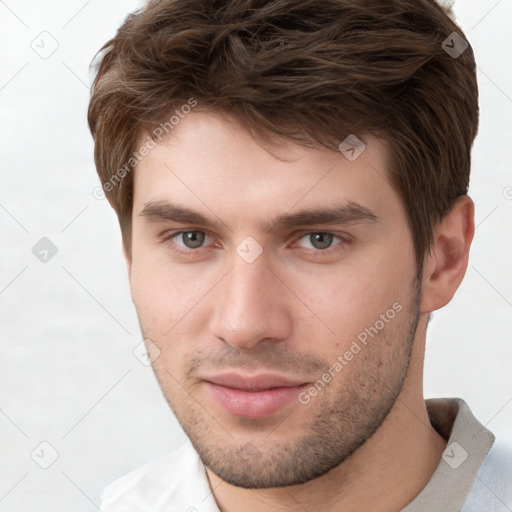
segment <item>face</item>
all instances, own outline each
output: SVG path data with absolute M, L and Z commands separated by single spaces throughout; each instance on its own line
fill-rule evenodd
M 154 355 L 153 367 L 163 393 L 205 465 L 228 483 L 247 488 L 277 487 L 307 482 L 337 466 L 375 433 L 392 408 L 406 378 L 419 312 L 414 251 L 403 205 L 386 177 L 386 149 L 378 139 L 364 136 L 366 150 L 352 162 L 340 152 L 305 148 L 283 140 L 280 148 L 265 149 L 240 126 L 215 113 L 192 113 L 182 120 L 175 130 L 144 158 L 135 171 L 132 243 L 130 278 L 133 299 L 149 352 Z

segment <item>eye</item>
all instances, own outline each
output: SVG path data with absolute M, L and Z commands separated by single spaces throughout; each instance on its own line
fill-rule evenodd
M 310 242 L 312 246 L 311 249 L 315 251 L 325 252 L 332 248 L 333 240 L 338 239 L 341 243 L 346 241 L 341 237 L 329 232 L 311 232 L 306 234 L 299 238 L 299 240 L 305 239 Z
M 180 247 L 183 247 L 187 250 L 183 251 L 177 248 L 177 252 L 189 252 L 201 248 L 208 235 L 202 231 L 179 231 L 181 232 L 172 233 L 167 236 L 166 239 L 171 240 Z M 183 241 L 183 245 L 180 245 L 178 241 Z

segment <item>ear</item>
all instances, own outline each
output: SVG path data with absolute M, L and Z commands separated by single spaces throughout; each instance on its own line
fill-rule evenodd
M 459 197 L 450 211 L 434 229 L 434 244 L 426 258 L 423 270 L 421 311 L 427 313 L 441 308 L 450 302 L 463 279 L 468 265 L 469 251 L 474 235 L 474 203 L 468 195 Z

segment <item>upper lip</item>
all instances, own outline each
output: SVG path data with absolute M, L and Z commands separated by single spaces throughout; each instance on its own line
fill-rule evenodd
M 307 382 L 294 379 L 277 374 L 264 373 L 253 375 L 244 375 L 236 373 L 223 373 L 221 374 L 211 375 L 202 377 L 203 380 L 221 386 L 248 391 L 260 391 L 274 388 L 291 387 L 301 386 Z

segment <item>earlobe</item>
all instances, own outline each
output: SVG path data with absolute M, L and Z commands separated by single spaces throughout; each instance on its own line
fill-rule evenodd
M 422 286 L 422 312 L 430 312 L 441 308 L 450 302 L 463 279 L 468 265 L 469 251 L 474 235 L 474 202 L 466 195 L 459 198 L 450 211 L 437 226 L 434 231 L 434 244 L 425 262 Z

